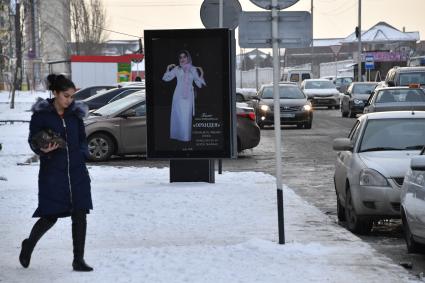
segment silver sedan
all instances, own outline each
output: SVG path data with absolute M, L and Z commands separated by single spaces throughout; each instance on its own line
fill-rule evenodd
M 425 156 L 423 150 L 420 156 L 413 157 L 411 161 L 411 168 L 406 174 L 402 188 L 401 195 L 401 213 L 403 224 L 403 229 L 408 251 L 409 252 L 425 252 L 424 243 L 425 245 Z
M 338 151 L 335 169 L 334 180 L 337 197 L 337 204 L 338 220 L 347 222 L 348 229 L 354 233 L 365 234 L 371 231 L 374 220 L 400 217 L 400 190 L 412 156 L 418 155 L 423 146 L 425 139 L 425 112 L 421 111 L 414 112 L 408 111 L 401 111 L 397 112 L 388 112 L 372 113 L 361 116 L 356 122 L 348 137 L 334 140 L 333 149 Z

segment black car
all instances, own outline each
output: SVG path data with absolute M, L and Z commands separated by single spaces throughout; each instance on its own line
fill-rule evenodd
M 108 91 L 101 93 L 97 94 L 93 96 L 83 100 L 88 106 L 90 110 L 97 109 L 104 106 L 105 105 L 118 99 L 125 97 L 130 94 L 140 90 L 141 90 L 145 89 L 141 87 L 123 87 L 121 88 L 114 88 Z
M 370 96 L 373 92 L 377 85 L 377 82 L 354 82 L 350 84 L 350 85 L 342 98 L 341 103 L 341 109 L 342 117 L 348 117 L 355 118 L 356 114 L 363 113 L 363 110 Z
M 74 100 L 83 100 L 88 98 L 99 93 L 104 92 L 113 88 L 116 88 L 113 86 L 90 86 L 92 87 L 88 87 L 78 90 L 74 95 Z
M 288 83 L 279 83 L 280 110 L 279 108 L 280 116 L 280 120 L 281 124 L 293 125 L 297 125 L 298 128 L 303 128 L 310 129 L 312 125 L 313 115 L 313 110 L 311 105 L 306 96 L 301 90 L 297 84 L 288 82 Z M 273 89 L 273 85 L 263 85 L 260 89 L 257 96 L 258 101 L 255 106 L 257 118 L 257 124 L 262 128 L 266 125 L 274 125 L 274 108 Z

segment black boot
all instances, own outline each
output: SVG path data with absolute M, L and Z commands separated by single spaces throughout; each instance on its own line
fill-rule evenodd
M 30 263 L 32 253 L 36 244 L 39 240 L 56 222 L 58 218 L 40 218 L 34 225 L 31 231 L 29 238 L 23 240 L 21 250 L 19 257 L 19 261 L 24 268 L 28 267 Z
M 86 213 L 83 211 L 77 211 L 72 214 L 72 229 L 73 247 L 74 259 L 72 265 L 74 271 L 82 271 L 84 272 L 93 271 L 93 268 L 86 264 L 84 260 L 84 253 L 86 233 L 87 222 L 86 221 Z

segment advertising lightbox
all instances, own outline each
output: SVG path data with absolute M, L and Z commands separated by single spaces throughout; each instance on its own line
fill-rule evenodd
M 234 80 L 232 48 L 232 32 L 226 29 L 195 29 L 191 30 L 146 30 L 144 34 L 145 48 L 146 93 L 147 109 L 147 157 L 163 159 L 182 159 L 191 158 L 204 159 L 233 158 L 235 153 L 235 139 L 236 123 L 232 85 Z

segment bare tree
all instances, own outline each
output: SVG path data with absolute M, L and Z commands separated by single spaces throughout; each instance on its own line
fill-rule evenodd
M 71 24 L 72 33 L 75 43 L 75 53 L 87 55 L 97 53 L 98 51 L 103 45 L 106 40 L 106 35 L 104 30 L 106 22 L 106 13 L 101 0 L 70 0 Z

